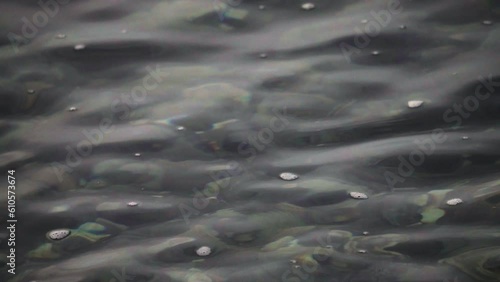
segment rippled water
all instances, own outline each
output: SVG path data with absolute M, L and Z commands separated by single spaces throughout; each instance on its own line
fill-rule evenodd
M 298 281 L 500 281 L 500 151 L 500 67 L 500 1 L 491 0 L 312 1 L 270 0 L 70 1 L 1 1 L 0 74 L 0 165 L 4 176 L 0 220 L 16 229 L 1 229 L 1 281 L 121 282 L 136 281 L 243 282 Z M 15 194 L 15 212 L 9 216 L 8 199 Z

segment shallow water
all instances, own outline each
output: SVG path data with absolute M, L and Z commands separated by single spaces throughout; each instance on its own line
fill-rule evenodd
M 314 9 L 301 9 L 303 2 L 292 0 L 256 1 L 245 0 L 111 1 L 69 1 L 38 3 L 34 1 L 2 1 L 0 27 L 0 163 L 5 179 L 0 204 L 0 221 L 16 228 L 1 230 L 1 261 L 10 262 L 14 246 L 15 263 L 1 267 L 0 281 L 80 281 L 91 282 L 166 281 L 294 281 L 500 281 L 500 159 L 499 146 L 500 94 L 500 2 L 491 0 L 313 1 Z M 8 209 L 8 196 L 15 196 L 15 211 Z

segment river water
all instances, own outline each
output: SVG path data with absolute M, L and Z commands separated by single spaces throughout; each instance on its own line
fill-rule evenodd
M 0 1 L 0 165 L 4 179 L 0 201 L 1 238 L 1 281 L 101 282 L 164 281 L 212 282 L 391 281 L 434 281 L 439 282 L 500 281 L 500 127 L 500 1 L 490 0 L 315 0 L 309 3 L 296 0 L 87 0 L 4 1 Z

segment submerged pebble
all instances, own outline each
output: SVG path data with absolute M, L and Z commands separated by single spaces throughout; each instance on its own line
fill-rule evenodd
M 467 140 L 470 138 L 468 136 L 464 136 L 463 135 L 462 140 Z
M 369 197 L 365 194 L 360 192 L 350 192 L 349 194 L 352 198 L 357 199 L 366 199 Z
M 77 108 L 75 107 L 70 107 L 68 110 L 71 112 L 77 111 Z
M 210 255 L 211 251 L 211 248 L 207 246 L 203 246 L 199 248 L 196 251 L 197 255 L 200 256 L 206 256 Z
M 361 254 L 365 254 L 368 252 L 365 250 L 361 249 L 356 251 Z
M 482 23 L 485 25 L 491 25 L 494 23 L 492 21 L 488 20 L 484 20 Z
M 63 239 L 67 237 L 71 234 L 71 231 L 68 229 L 58 229 L 60 230 L 55 230 L 51 231 L 47 234 L 48 238 L 52 240 L 59 240 Z
M 447 204 L 448 205 L 453 206 L 463 203 L 463 201 L 459 198 L 453 198 L 455 199 L 451 199 L 446 202 Z
M 261 53 L 259 56 L 259 57 L 265 59 L 263 58 L 267 58 L 267 54 L 265 53 Z
M 411 108 L 416 108 L 420 107 L 423 103 L 423 101 L 419 100 L 410 100 L 412 101 L 408 101 L 408 107 Z
M 62 39 L 66 38 L 66 35 L 64 34 L 57 34 L 56 37 L 58 39 Z
M 378 51 L 374 51 L 371 53 L 373 56 L 377 56 L 380 55 L 380 52 Z
M 186 129 L 185 128 L 184 126 L 178 126 L 177 129 L 178 131 L 182 131 Z
M 308 11 L 314 9 L 315 7 L 316 6 L 312 3 L 305 3 L 303 4 L 302 4 L 301 8 L 304 10 Z
M 288 181 L 290 181 L 298 179 L 298 175 L 288 172 L 284 172 L 280 174 L 280 178 L 283 180 Z
M 289 262 L 292 264 L 296 264 L 298 262 L 294 259 L 291 259 Z
M 398 27 L 402 30 L 406 29 L 407 27 L 405 25 L 401 25 Z
M 74 46 L 74 50 L 76 50 L 76 51 L 85 49 L 86 46 L 83 44 L 79 44 Z
M 368 23 L 368 20 L 366 19 L 364 19 L 360 21 L 362 22 L 360 23 L 364 24 Z
M 265 9 L 265 5 L 259 5 L 258 9 L 259 7 L 259 10 L 264 10 Z
M 128 203 L 127 202 L 127 206 L 131 207 L 135 207 L 138 206 L 138 203 L 133 201 Z
M 27 92 L 29 94 L 33 94 L 36 92 L 32 89 L 28 89 Z
M 141 157 L 141 154 L 139 153 L 135 153 L 134 156 L 137 157 Z
M 361 233 L 366 236 L 367 235 L 369 235 L 369 232 L 368 231 L 365 231 Z

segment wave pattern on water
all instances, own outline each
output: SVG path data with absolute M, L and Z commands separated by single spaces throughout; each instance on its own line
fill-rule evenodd
M 238 282 L 273 281 L 500 281 L 500 151 L 500 95 L 500 4 L 492 0 L 412 0 L 340 1 L 316 0 L 308 8 L 299 0 L 148 0 L 70 1 L 1 1 L 0 64 L 0 168 L 15 171 L 16 223 L 15 276 L 8 272 L 10 249 L 1 249 L 1 281 L 79 281 L 84 282 L 141 281 Z M 0 194 L 0 209 L 7 211 L 7 193 Z M 0 231 L 1 244 L 7 245 L 10 232 Z M 7 222 L 7 213 L 1 212 L 0 221 Z

